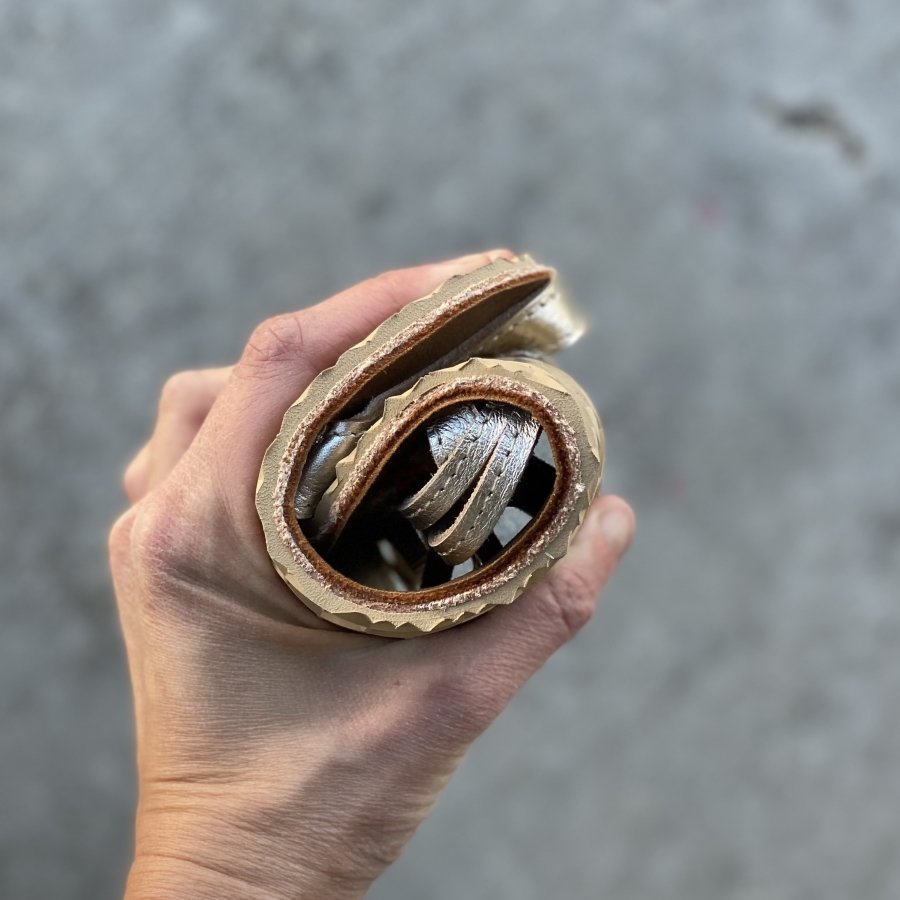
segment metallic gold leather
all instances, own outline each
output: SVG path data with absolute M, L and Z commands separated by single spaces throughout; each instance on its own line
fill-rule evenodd
M 287 411 L 281 429 L 263 461 L 257 492 L 257 505 L 273 565 L 294 593 L 323 618 L 345 627 L 387 636 L 411 637 L 459 624 L 500 604 L 510 603 L 563 555 L 601 481 L 604 454 L 602 426 L 588 398 L 571 377 L 542 359 L 525 356 L 551 352 L 576 338 L 582 326 L 556 290 L 553 271 L 526 257 L 501 261 L 452 279 L 432 294 L 402 309 L 320 375 Z M 497 518 L 516 495 L 534 517 L 505 547 L 491 536 Z M 487 409 L 501 409 L 503 424 L 480 434 L 471 453 L 458 452 L 460 434 L 471 432 L 475 415 Z M 556 472 L 530 455 L 539 429 L 547 436 Z M 474 558 L 473 570 L 453 580 L 442 566 Z M 418 479 L 410 493 L 395 495 L 403 478 Z M 416 435 L 424 426 L 422 454 L 407 461 L 402 453 L 419 453 Z M 453 495 L 452 501 L 434 499 L 440 489 Z M 379 558 L 376 550 L 385 539 L 392 543 Z M 397 582 L 407 582 L 409 590 L 396 589 Z
M 313 448 L 298 487 L 294 503 L 294 512 L 299 520 L 311 518 L 322 496 L 334 479 L 337 462 L 352 450 L 366 427 L 366 422 L 344 420 L 332 425 Z
M 555 281 L 551 281 L 514 315 L 485 330 L 477 339 L 465 341 L 460 349 L 466 357 L 479 356 L 550 355 L 570 346 L 584 333 L 585 323 Z M 319 502 L 332 480 L 337 462 L 349 452 L 362 432 L 376 417 L 370 409 L 359 418 L 335 423 L 313 451 L 301 477 L 295 508 L 298 518 L 305 519 L 312 517 Z M 451 357 L 434 366 L 459 361 Z
M 438 467 L 432 478 L 400 507 L 400 511 L 418 528 L 424 531 L 433 527 L 471 487 L 490 459 L 499 441 L 506 423 L 502 416 L 483 411 L 470 404 L 452 412 L 428 429 L 429 442 L 432 455 Z
M 479 355 L 503 356 L 514 355 L 521 352 L 551 355 L 558 352 L 576 342 L 585 332 L 586 324 L 583 318 L 575 309 L 557 284 L 552 281 L 533 301 L 479 347 Z
M 539 433 L 539 424 L 529 415 L 511 408 L 506 411 L 492 410 L 487 413 L 488 417 L 499 422 L 499 439 L 492 444 L 490 454 L 466 502 L 454 521 L 444 528 L 431 531 L 427 534 L 427 542 L 447 562 L 453 565 L 461 564 L 472 557 L 487 540 L 507 506 L 523 473 Z M 437 524 L 436 519 L 428 525 Z

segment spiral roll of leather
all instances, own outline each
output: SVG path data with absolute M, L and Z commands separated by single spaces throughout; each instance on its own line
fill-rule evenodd
M 560 292 L 553 271 L 525 257 L 498 260 L 468 274 L 453 277 L 433 293 L 404 307 L 319 375 L 289 409 L 261 467 L 256 500 L 273 566 L 292 591 L 322 618 L 346 628 L 391 637 L 414 637 L 457 625 L 500 605 L 509 604 L 563 556 L 601 482 L 604 457 L 603 426 L 589 398 L 575 381 L 546 358 L 579 338 L 584 327 Z

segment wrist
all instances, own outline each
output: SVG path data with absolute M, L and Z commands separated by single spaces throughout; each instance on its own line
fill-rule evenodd
M 160 900 L 172 897 L 190 897 L 194 900 L 228 900 L 234 898 L 253 900 L 302 900 L 324 898 L 331 900 L 354 900 L 363 897 L 374 878 L 354 872 L 349 860 L 342 859 L 339 849 L 333 854 L 314 853 L 306 846 L 300 834 L 291 839 L 246 828 L 246 824 L 229 817 L 226 812 L 198 811 L 139 813 L 136 834 L 136 853 L 128 878 L 126 900 Z
M 195 900 L 217 900 L 221 898 L 246 898 L 250 900 L 273 900 L 290 895 L 282 893 L 275 893 L 270 887 L 249 883 L 240 876 L 224 871 L 215 870 L 200 862 L 169 856 L 136 856 L 130 870 L 124 900 L 160 900 L 171 897 L 189 897 Z M 312 892 L 308 894 L 297 892 L 294 897 L 318 896 Z

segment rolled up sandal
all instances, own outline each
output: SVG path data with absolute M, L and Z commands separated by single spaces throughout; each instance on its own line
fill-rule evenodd
M 526 257 L 499 259 L 468 274 L 453 277 L 429 295 L 405 306 L 318 376 L 286 412 L 279 433 L 264 455 L 255 499 L 273 566 L 291 590 L 320 617 L 345 628 L 391 637 L 416 637 L 457 625 L 514 600 L 563 556 L 601 482 L 604 457 L 603 430 L 597 413 L 583 388 L 546 358 L 579 338 L 584 328 L 558 289 L 554 271 Z

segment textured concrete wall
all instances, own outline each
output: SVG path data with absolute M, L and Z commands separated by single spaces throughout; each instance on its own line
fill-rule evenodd
M 229 362 L 259 318 L 304 304 L 385 267 L 500 244 L 528 250 L 555 264 L 593 315 L 594 332 L 567 360 L 595 397 L 609 431 L 609 487 L 634 499 L 640 537 L 593 624 L 536 678 L 476 748 L 405 855 L 372 892 L 374 898 L 615 898 L 619 900 L 875 900 L 900 897 L 900 82 L 900 14 L 895 0 L 599 0 L 431 3 L 271 0 L 1 0 L 0 5 L 0 395 L 0 897 L 109 899 L 119 892 L 128 854 L 133 793 L 131 711 L 104 558 L 105 529 L 122 505 L 118 473 L 149 427 L 157 390 L 170 369 Z

